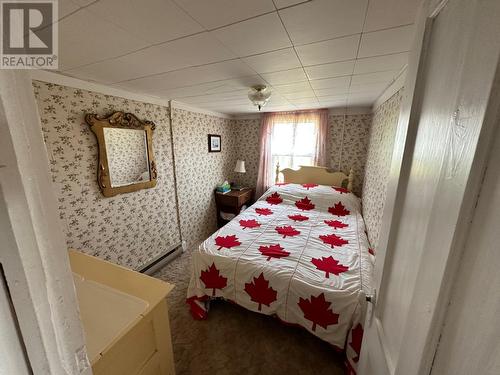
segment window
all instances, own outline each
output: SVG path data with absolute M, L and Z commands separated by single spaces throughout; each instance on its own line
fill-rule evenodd
M 275 123 L 272 128 L 271 137 L 271 158 L 272 162 L 270 167 L 270 180 L 275 181 L 276 166 L 279 161 L 280 169 L 287 168 L 297 168 L 301 165 L 313 165 L 316 157 L 316 143 L 318 127 L 316 123 L 311 121 L 311 122 L 290 123 L 284 122 Z
M 292 112 L 286 112 L 264 113 L 262 120 L 259 145 L 260 150 L 259 165 L 256 188 L 256 196 L 260 196 L 271 186 L 275 183 L 276 165 L 279 161 L 280 168 L 297 168 L 301 165 L 316 165 L 325 166 L 327 157 L 326 145 L 328 110 L 322 109 Z

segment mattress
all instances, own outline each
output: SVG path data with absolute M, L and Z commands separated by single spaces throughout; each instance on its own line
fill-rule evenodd
M 254 204 L 204 241 L 192 255 L 192 266 L 187 298 L 194 318 L 204 319 L 208 311 L 207 301 L 213 298 L 221 297 L 255 312 L 276 316 L 284 322 L 299 325 L 321 339 L 346 352 L 349 371 L 354 374 L 360 350 L 366 304 L 365 296 L 371 292 L 373 257 L 369 252 L 364 223 L 360 210 L 360 199 L 343 188 L 311 184 L 280 184 L 272 187 Z

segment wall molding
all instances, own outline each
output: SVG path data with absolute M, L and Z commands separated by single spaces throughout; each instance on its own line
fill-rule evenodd
M 370 114 L 373 112 L 371 107 L 336 107 L 328 108 L 328 115 L 353 115 Z M 234 115 L 230 118 L 237 120 L 247 120 L 260 119 L 263 113 L 256 113 L 240 114 Z M 289 111 L 284 111 L 287 112 Z
M 376 100 L 372 107 L 373 114 L 378 108 L 378 107 L 384 103 L 397 92 L 404 87 L 405 83 L 407 70 L 407 66 L 405 66 L 396 78 L 392 82 Z
M 180 109 L 185 110 L 191 112 L 199 113 L 226 119 L 234 119 L 235 117 L 231 115 L 204 109 L 189 105 L 180 101 L 174 100 L 170 100 L 170 104 L 172 109 Z
M 370 107 L 336 107 L 334 108 L 328 108 L 329 112 L 329 115 L 352 115 L 371 114 L 372 112 L 372 108 Z
M 71 87 L 113 96 L 120 97 L 141 102 L 169 107 L 169 100 L 164 99 L 151 95 L 137 93 L 106 85 L 87 81 L 57 73 L 41 70 L 31 70 L 31 79 L 56 84 L 63 86 Z

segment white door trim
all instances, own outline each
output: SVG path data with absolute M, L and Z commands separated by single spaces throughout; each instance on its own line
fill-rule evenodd
M 29 71 L 0 70 L 0 229 L 1 247 L 0 256 L 15 312 L 26 348 L 27 356 L 34 373 L 44 375 L 91 374 L 85 348 L 85 342 L 79 316 L 72 275 L 69 264 L 66 242 L 60 228 L 56 200 L 49 172 L 49 165 Z

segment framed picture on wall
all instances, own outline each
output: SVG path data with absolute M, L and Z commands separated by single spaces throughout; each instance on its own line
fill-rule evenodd
M 220 135 L 210 134 L 208 136 L 208 151 L 211 152 L 220 152 L 221 150 L 221 137 Z

